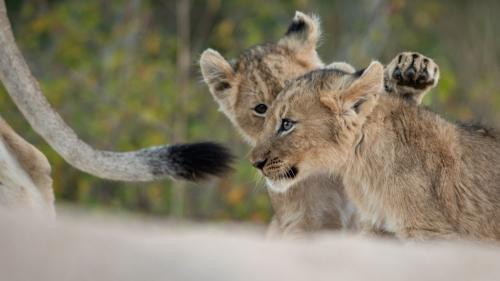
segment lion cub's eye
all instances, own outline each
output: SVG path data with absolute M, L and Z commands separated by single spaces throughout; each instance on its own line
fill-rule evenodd
M 259 116 L 264 116 L 268 108 L 267 105 L 263 104 L 259 104 L 254 108 L 254 112 Z
M 278 133 L 282 133 L 290 131 L 294 126 L 296 122 L 293 121 L 289 119 L 284 118 L 286 119 L 282 119 L 282 122 L 280 127 Z

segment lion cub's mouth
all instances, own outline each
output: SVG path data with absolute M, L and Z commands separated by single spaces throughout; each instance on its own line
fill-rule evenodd
M 294 179 L 297 175 L 299 171 L 297 167 L 293 166 L 284 174 L 284 178 L 287 179 Z
M 297 176 L 299 171 L 297 167 L 296 166 L 292 166 L 292 167 L 286 170 L 286 172 L 276 173 L 272 175 L 268 175 L 266 176 L 266 180 L 268 184 L 268 187 L 274 192 L 280 193 L 284 192 L 290 188 L 295 182 L 295 180 L 294 180 Z
M 274 175 L 268 175 L 267 177 L 272 180 L 291 180 L 295 178 L 298 174 L 299 171 L 297 167 L 295 166 L 293 166 L 289 168 L 284 172 L 278 173 Z
M 298 174 L 299 170 L 296 165 L 288 165 L 278 158 L 274 158 L 269 161 L 265 166 L 262 171 L 265 177 L 273 181 L 287 180 L 291 180 L 295 178 Z

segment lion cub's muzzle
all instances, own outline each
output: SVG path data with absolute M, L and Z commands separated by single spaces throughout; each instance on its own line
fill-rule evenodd
M 253 166 L 262 171 L 263 175 L 272 180 L 292 179 L 296 177 L 299 171 L 297 167 L 293 165 L 288 165 L 283 161 L 278 158 L 269 159 L 267 158 L 259 158 L 253 161 Z

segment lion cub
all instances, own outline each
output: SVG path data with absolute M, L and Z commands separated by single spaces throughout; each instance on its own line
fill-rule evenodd
M 318 69 L 324 66 L 317 54 L 316 48 L 320 34 L 319 19 L 297 12 L 284 37 L 276 43 L 263 44 L 244 51 L 234 63 L 230 63 L 216 51 L 209 49 L 202 53 L 200 64 L 203 77 L 221 110 L 250 144 L 254 145 L 258 136 L 263 129 L 264 119 L 276 96 L 283 88 L 288 81 L 314 69 Z M 284 192 L 268 184 L 269 194 L 275 213 L 269 229 L 269 234 L 295 234 L 322 229 L 355 228 L 357 224 L 353 205 L 346 198 L 341 180 L 326 174 L 316 176 L 295 184 L 293 188 Z M 386 68 L 387 75 L 386 84 L 388 92 L 413 100 L 420 103 L 420 99 L 413 98 L 423 96 L 428 90 L 436 85 L 439 75 L 438 69 L 433 61 L 419 54 L 401 53 Z M 333 63 L 327 67 L 354 73 L 354 68 L 346 63 Z M 428 71 L 420 65 L 425 59 L 428 64 Z
M 337 70 L 316 70 L 293 81 L 280 93 L 270 110 L 264 126 L 264 130 L 251 154 L 252 161 L 258 166 L 271 184 L 285 190 L 300 181 L 327 172 L 342 176 L 348 197 L 354 202 L 363 221 L 384 229 L 402 238 L 422 239 L 456 237 L 472 239 L 500 239 L 500 136 L 491 130 L 450 123 L 434 113 L 401 99 L 384 94 L 384 68 L 379 62 L 373 62 L 361 75 L 352 74 Z

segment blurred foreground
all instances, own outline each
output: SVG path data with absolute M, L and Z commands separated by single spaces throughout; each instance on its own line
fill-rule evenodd
M 319 235 L 306 241 L 264 241 L 258 232 L 241 228 L 216 227 L 212 225 L 174 226 L 165 223 L 128 220 L 124 221 L 108 218 L 92 219 L 61 213 L 58 222 L 41 221 L 22 214 L 7 214 L 0 210 L 0 224 L 3 228 L 0 243 L 0 271 L 4 280 L 121 280 L 232 280 L 386 280 L 495 280 L 500 274 L 500 269 L 497 265 L 500 255 L 496 247 L 465 243 L 401 244 L 394 241 L 372 240 L 366 237 L 345 235 Z

